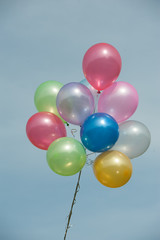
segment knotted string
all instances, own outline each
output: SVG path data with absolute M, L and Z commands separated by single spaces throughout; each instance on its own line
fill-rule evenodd
M 71 208 L 69 214 L 67 218 L 68 218 L 68 219 L 65 232 L 64 236 L 64 240 L 66 240 L 68 230 L 71 226 L 70 225 L 70 221 L 72 216 L 73 208 L 76 202 L 76 198 L 77 194 L 80 189 L 80 183 L 79 185 L 80 181 L 81 173 L 83 171 L 80 171 L 78 176 L 78 180 L 76 186 L 73 199 L 72 202 Z

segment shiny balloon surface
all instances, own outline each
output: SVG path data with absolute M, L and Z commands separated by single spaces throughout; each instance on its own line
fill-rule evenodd
M 72 138 L 66 137 L 57 140 L 50 145 L 48 150 L 47 153 L 47 159 L 49 167 L 56 173 L 60 175 L 66 176 L 70 176 L 75 174 L 81 170 L 85 164 L 86 160 L 86 153 L 84 148 L 80 142 Z
M 41 112 L 34 114 L 28 121 L 26 127 L 26 132 L 28 137 L 32 144 L 41 149 L 46 150 L 47 150 L 50 144 L 55 140 L 62 137 L 66 137 L 66 129 L 64 124 L 60 118 L 53 114 L 48 112 Z
M 115 118 L 115 120 L 119 123 L 126 120 L 133 115 L 133 114 L 136 110 L 138 105 L 138 94 L 135 88 L 130 84 L 129 83 L 120 81 L 121 82 L 116 82 L 114 83 L 109 87 L 104 90 L 101 94 L 99 98 L 98 105 L 98 112 L 104 112 L 110 115 Z
M 57 95 L 60 90 L 63 86 L 63 84 L 57 81 L 47 81 L 43 83 L 42 83 L 37 89 L 35 93 L 34 100 L 35 105 L 38 111 L 41 112 L 43 111 L 50 112 L 56 115 L 61 118 L 62 121 L 65 122 L 61 117 L 58 112 L 56 104 L 56 101 Z
M 114 145 L 118 138 L 119 134 L 119 127 L 116 121 L 109 115 L 105 113 L 94 113 L 86 119 L 81 128 L 80 134 L 81 138 L 81 140 L 84 146 L 91 151 L 96 152 L 103 152 L 109 150 Z
M 97 157 L 93 165 L 93 169 L 95 176 L 99 182 L 105 186 L 112 188 L 115 188 L 120 187 L 127 183 L 131 177 L 132 173 L 132 165 L 130 160 L 127 156 L 120 152 L 116 151 L 109 151 L 101 154 Z
M 62 87 L 58 94 L 57 99 L 57 106 L 59 113 L 63 119 L 70 123 L 77 125 L 82 125 L 85 119 L 94 112 L 94 99 L 92 94 L 88 88 L 84 85 L 80 83 L 74 82 L 66 84 Z
M 115 150 L 117 150 L 123 153 L 129 157 L 131 159 L 135 158 L 143 154 L 148 148 L 150 144 L 151 139 L 151 135 L 147 127 L 142 123 L 138 121 L 133 120 L 129 120 L 119 125 L 119 138 L 115 145 L 114 145 L 112 149 Z
M 87 80 L 94 88 L 98 90 L 102 90 L 104 89 L 114 82 L 118 77 L 120 73 L 121 69 L 121 58 L 119 53 L 112 45 L 105 43 L 99 43 L 94 45 L 88 49 L 84 56 L 82 65 L 83 69 L 84 75 Z

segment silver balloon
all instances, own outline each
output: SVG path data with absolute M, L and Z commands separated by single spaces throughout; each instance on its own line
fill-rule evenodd
M 113 146 L 112 150 L 117 150 L 123 153 L 129 157 L 131 159 L 135 158 L 143 154 L 148 148 L 150 144 L 151 138 L 150 132 L 149 131 L 147 127 L 142 123 L 138 121 L 130 120 L 119 124 L 119 138 L 115 145 Z
M 74 82 L 65 85 L 61 88 L 57 96 L 57 108 L 61 117 L 66 121 L 73 124 L 78 125 L 82 125 L 85 119 L 89 116 L 94 112 L 94 99 L 92 94 L 88 88 L 84 85 L 80 83 Z

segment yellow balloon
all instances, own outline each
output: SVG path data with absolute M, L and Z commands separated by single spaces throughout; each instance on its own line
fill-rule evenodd
M 118 151 L 106 151 L 108 152 L 104 152 L 98 156 L 94 162 L 93 166 L 93 170 L 96 177 L 99 182 L 105 186 L 112 188 L 115 188 L 120 187 L 127 183 L 129 180 L 132 174 L 132 165 L 130 160 L 127 156 L 122 153 Z

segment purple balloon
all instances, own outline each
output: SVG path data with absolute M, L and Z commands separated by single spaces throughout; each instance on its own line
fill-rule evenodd
M 64 120 L 70 123 L 77 125 L 82 125 L 86 118 L 91 115 L 94 111 L 94 99 L 92 94 L 90 90 L 84 85 L 80 83 L 74 82 L 65 85 L 61 88 L 57 96 L 57 108 L 60 115 Z
M 131 117 L 136 110 L 138 105 L 138 94 L 135 88 L 130 84 L 129 83 L 120 81 L 120 82 L 113 83 L 110 87 L 107 88 L 101 93 L 98 104 L 98 112 L 102 112 L 106 113 L 110 115 L 119 123 L 124 121 Z

